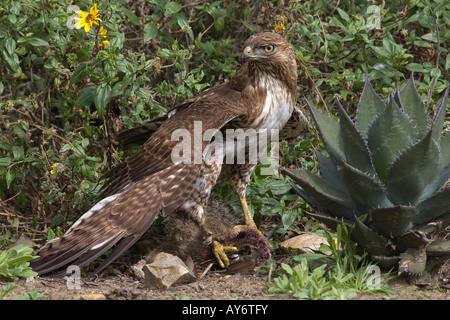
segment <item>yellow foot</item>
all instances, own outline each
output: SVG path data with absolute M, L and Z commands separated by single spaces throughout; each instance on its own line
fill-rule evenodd
M 221 268 L 228 268 L 229 264 L 229 260 L 227 256 L 227 254 L 239 252 L 237 248 L 232 246 L 224 246 L 214 239 L 212 242 L 212 247 L 213 253 L 217 260 Z

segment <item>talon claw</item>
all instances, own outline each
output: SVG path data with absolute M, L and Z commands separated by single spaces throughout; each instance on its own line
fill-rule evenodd
M 215 256 L 221 268 L 228 268 L 229 264 L 229 260 L 227 256 L 227 253 L 235 253 L 239 250 L 235 247 L 231 246 L 224 246 L 214 239 L 212 243 L 213 248 L 212 248 L 214 256 Z

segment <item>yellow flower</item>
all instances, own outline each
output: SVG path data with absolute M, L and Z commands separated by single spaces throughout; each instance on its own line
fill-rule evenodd
M 84 27 L 84 31 L 87 33 L 94 24 L 98 26 L 98 24 L 97 20 L 101 22 L 100 15 L 98 14 L 101 10 L 97 9 L 97 4 L 93 4 L 95 5 L 90 8 L 90 13 L 81 10 L 77 12 L 80 16 L 80 17 L 73 18 L 80 21 L 75 24 L 75 28 L 79 29 Z
M 58 164 L 59 163 L 55 163 L 51 166 L 52 170 L 50 172 L 51 174 L 55 174 L 57 173 L 57 169 L 56 171 Z
M 281 31 L 286 29 L 285 25 L 287 21 L 287 17 L 284 15 L 277 15 L 275 18 L 275 20 L 274 25 L 275 23 L 274 31 L 277 32 Z
M 98 35 L 102 38 L 106 38 L 107 36 L 106 37 L 107 30 L 102 27 L 104 26 L 101 26 L 99 30 Z M 104 47 L 108 45 L 110 41 L 103 39 L 99 42 L 99 46 L 102 47 Z

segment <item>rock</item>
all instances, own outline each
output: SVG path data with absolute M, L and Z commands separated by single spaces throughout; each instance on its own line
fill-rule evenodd
M 161 252 L 156 255 L 151 263 L 144 266 L 143 269 L 145 276 L 145 287 L 151 289 L 166 289 L 174 285 L 190 283 L 196 280 L 195 276 L 183 262 L 180 258 L 167 253 Z
M 321 244 L 328 244 L 327 239 L 318 235 L 314 233 L 306 233 L 301 235 L 288 239 L 280 243 L 281 246 L 287 248 L 293 248 L 301 250 L 304 253 L 312 253 L 318 250 Z M 323 252 L 326 253 L 328 252 Z
M 144 259 L 143 259 L 131 266 L 131 270 L 135 277 L 140 280 L 144 280 L 145 279 L 145 275 L 143 269 L 143 268 L 147 263 L 148 262 Z
M 75 300 L 106 300 L 106 299 L 105 295 L 101 294 L 85 294 L 78 296 L 73 299 Z

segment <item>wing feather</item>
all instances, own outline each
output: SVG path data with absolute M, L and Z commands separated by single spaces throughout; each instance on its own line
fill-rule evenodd
M 159 127 L 141 149 L 123 163 L 112 169 L 107 176 L 107 187 L 99 198 L 100 202 L 78 220 L 63 237 L 47 243 L 39 252 L 39 258 L 31 262 L 31 267 L 40 274 L 51 272 L 73 263 L 85 265 L 97 258 L 107 250 L 116 245 L 113 251 L 94 272 L 100 271 L 136 242 L 151 225 L 161 211 L 166 215 L 181 206 L 190 195 L 201 172 L 201 164 L 191 163 L 173 163 L 172 158 L 172 149 L 180 142 L 170 140 L 173 130 L 183 128 L 193 136 L 195 120 L 202 122 L 201 133 L 211 129 L 219 130 L 232 119 L 245 115 L 246 111 L 240 104 L 240 93 L 221 85 L 218 92 L 213 90 L 175 113 Z M 209 141 L 204 141 L 202 146 L 206 147 Z

